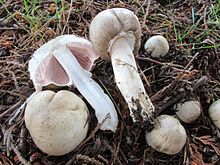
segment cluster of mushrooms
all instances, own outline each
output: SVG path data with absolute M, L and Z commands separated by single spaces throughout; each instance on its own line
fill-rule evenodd
M 42 91 L 42 87 L 52 84 L 59 86 L 72 86 L 76 88 L 91 106 L 94 109 L 101 130 L 108 130 L 116 132 L 118 123 L 118 116 L 113 103 L 109 97 L 98 84 L 92 79 L 90 70 L 93 65 L 95 60 L 100 57 L 106 60 L 111 61 L 117 86 L 122 94 L 128 105 L 133 122 L 140 123 L 154 123 L 154 128 L 151 132 L 146 131 L 146 141 L 149 146 L 160 152 L 172 155 L 181 151 L 185 144 L 187 136 L 184 128 L 181 124 L 179 120 L 186 123 L 192 123 L 200 116 L 201 110 L 201 104 L 197 101 L 188 101 L 174 105 L 177 117 L 166 115 L 161 115 L 154 119 L 153 115 L 155 110 L 154 106 L 147 94 L 139 74 L 135 60 L 135 55 L 137 55 L 141 41 L 141 27 L 137 17 L 131 11 L 124 8 L 115 8 L 102 11 L 92 20 L 89 30 L 90 36 L 90 42 L 86 39 L 72 35 L 63 35 L 51 40 L 42 46 L 34 53 L 32 58 L 29 62 L 29 67 L 30 77 L 33 82 L 36 92 L 28 99 L 25 111 L 25 124 L 35 144 L 44 152 L 50 155 L 63 155 L 72 151 L 86 138 L 89 125 L 89 111 L 85 102 L 77 95 L 67 90 L 61 90 L 56 93 L 50 90 L 46 90 Z M 165 56 L 169 50 L 169 45 L 167 41 L 163 36 L 158 35 L 150 38 L 145 44 L 146 51 L 156 58 Z M 209 113 L 215 125 L 220 129 L 220 101 L 218 101 L 209 108 Z M 103 29 L 101 33 L 99 29 Z

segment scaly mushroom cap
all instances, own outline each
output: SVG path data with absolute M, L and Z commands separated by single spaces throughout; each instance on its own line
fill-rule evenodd
M 209 108 L 209 115 L 215 125 L 219 130 L 220 128 L 220 99 L 211 104 L 211 106 Z
M 32 58 L 29 62 L 29 67 L 30 77 L 32 80 L 34 84 L 37 91 L 39 91 L 42 89 L 39 87 L 45 86 L 50 84 L 54 84 L 60 86 L 72 85 L 67 74 L 56 58 L 53 56 L 53 52 L 58 49 L 62 46 L 67 46 L 72 53 L 80 64 L 85 70 L 90 70 L 91 66 L 92 68 L 93 63 L 98 57 L 94 49 L 89 41 L 83 38 L 78 37 L 73 35 L 63 35 L 58 37 L 57 37 L 49 41 L 36 50 Z
M 164 37 L 160 35 L 155 35 L 157 36 L 153 36 L 149 38 L 146 42 L 144 46 L 145 50 L 153 57 L 160 58 L 158 57 L 163 57 L 167 54 L 169 50 L 169 46 L 168 41 Z
M 78 96 L 71 92 L 63 90 L 56 93 L 48 90 L 40 92 L 34 96 L 28 103 L 25 112 L 25 122 L 26 126 L 29 131 L 32 138 L 36 145 L 44 152 L 50 155 L 63 155 L 75 149 L 85 138 L 87 134 L 88 129 L 88 125 L 87 121 L 88 117 L 88 110 L 86 104 Z
M 186 142 L 186 132 L 184 128 L 177 119 L 171 116 L 167 115 L 160 115 L 155 121 L 154 129 L 150 132 L 146 132 L 146 140 L 148 144 L 149 145 L 153 148 L 158 151 L 169 155 L 173 155 L 181 151 Z
M 111 40 L 118 36 L 119 34 L 119 36 L 123 35 L 129 38 L 133 38 L 134 35 L 135 41 L 129 41 L 134 50 L 133 51 L 136 55 L 138 51 L 140 46 L 141 40 L 141 27 L 137 17 L 134 13 L 127 9 L 123 8 L 114 8 L 112 9 L 108 9 L 101 12 L 97 15 L 95 17 L 92 21 L 89 29 L 91 42 L 96 50 L 99 56 L 107 60 L 110 60 L 110 57 L 108 51 L 111 44 Z
M 191 123 L 198 119 L 201 113 L 200 103 L 197 101 L 196 101 L 190 100 L 192 101 L 187 101 L 183 103 L 178 103 L 175 108 L 175 105 L 174 108 L 177 112 L 176 113 L 177 117 L 182 121 L 186 123 Z

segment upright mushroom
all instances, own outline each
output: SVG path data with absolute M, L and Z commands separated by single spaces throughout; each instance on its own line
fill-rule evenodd
M 62 35 L 46 43 L 39 48 L 34 54 L 32 58 L 29 62 L 29 68 L 30 76 L 33 81 L 35 88 L 37 92 L 41 91 L 42 87 L 49 84 L 55 84 L 61 86 L 74 85 L 79 91 L 86 99 L 94 109 L 99 123 L 102 123 L 100 129 L 105 130 L 110 130 L 115 132 L 117 127 L 118 122 L 118 118 L 116 110 L 110 98 L 106 95 L 102 89 L 91 77 L 90 69 L 93 64 L 94 60 L 98 58 L 97 54 L 89 41 L 83 38 L 72 35 Z
M 141 29 L 140 24 L 137 17 L 130 10 L 122 8 L 114 8 L 112 9 L 108 9 L 101 12 L 92 20 L 89 31 L 90 35 L 90 39 L 99 56 L 107 60 L 111 60 L 115 77 L 116 82 L 118 87 L 125 99 L 127 103 L 130 110 L 130 114 L 134 122 L 152 121 L 152 114 L 154 111 L 154 107 L 146 92 L 141 79 L 139 75 L 137 67 L 133 53 L 137 55 L 140 45 L 141 33 Z
M 26 126 L 30 133 L 33 140 L 38 147 L 44 152 L 51 155 L 63 155 L 75 149 L 85 138 L 87 134 L 88 128 L 88 110 L 86 105 L 80 97 L 71 92 L 63 90 L 56 93 L 48 90 L 49 91 L 43 91 L 38 93 L 29 101 L 25 110 L 25 122 Z

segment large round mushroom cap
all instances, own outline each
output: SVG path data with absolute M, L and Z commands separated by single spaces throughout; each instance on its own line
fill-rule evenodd
M 149 145 L 153 148 L 158 151 L 169 155 L 173 155 L 181 151 L 184 146 L 186 142 L 186 132 L 184 128 L 179 121 L 175 118 L 171 116 L 167 115 L 160 115 L 155 121 L 154 129 L 150 132 L 146 132 L 146 140 L 148 144 Z
M 209 115 L 215 125 L 219 130 L 220 128 L 220 99 L 211 104 L 211 106 L 209 108 Z
M 26 126 L 29 131 L 32 138 L 36 145 L 44 152 L 50 155 L 63 155 L 75 149 L 85 138 L 87 134 L 88 128 L 88 121 L 87 123 L 88 115 L 88 110 L 86 105 L 80 97 L 71 92 L 63 90 L 56 93 L 48 90 L 40 92 L 34 96 L 28 103 L 25 112 L 25 122 Z
M 135 41 L 133 51 L 136 55 L 140 47 L 141 35 L 141 27 L 138 19 L 136 15 L 131 11 L 127 9 L 123 8 L 111 8 L 113 9 L 108 9 L 101 12 L 92 20 L 89 30 L 91 43 L 92 43 L 97 52 L 99 56 L 107 60 L 107 59 L 110 60 L 110 55 L 109 57 L 108 50 L 110 45 L 110 41 L 116 37 L 118 35 L 131 34 L 135 37 Z

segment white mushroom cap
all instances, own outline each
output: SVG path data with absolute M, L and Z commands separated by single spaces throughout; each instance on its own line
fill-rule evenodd
M 25 122 L 26 126 L 29 131 L 32 138 L 36 145 L 44 152 L 50 155 L 63 155 L 75 149 L 85 138 L 87 134 L 88 128 L 88 110 L 86 104 L 82 101 L 80 97 L 71 92 L 63 90 L 56 93 L 48 90 L 37 93 L 28 103 L 25 112 Z
M 146 132 L 146 140 L 148 144 L 149 145 L 153 148 L 158 151 L 169 155 L 173 155 L 181 151 L 184 146 L 186 142 L 186 132 L 184 128 L 179 121 L 175 118 L 171 116 L 167 115 L 160 115 L 155 121 L 154 129 L 150 132 Z
M 175 106 L 174 107 L 175 110 L 177 110 L 176 114 L 178 118 L 182 121 L 186 123 L 191 123 L 198 119 L 201 113 L 200 103 L 198 101 L 194 101 L 190 100 L 192 101 L 187 101 L 183 103 L 179 103 Z
M 156 58 L 160 57 L 164 57 L 168 52 L 169 50 L 169 46 L 168 41 L 164 37 L 160 35 L 155 35 L 157 36 L 153 36 L 148 39 L 145 44 L 144 47 L 147 52 L 151 54 L 152 57 L 156 57 Z
M 220 128 L 220 99 L 211 104 L 211 106 L 209 108 L 209 115 L 215 125 L 219 130 Z
M 128 39 L 135 55 L 138 51 L 140 46 L 141 41 L 141 27 L 137 17 L 133 12 L 127 9 L 123 8 L 111 8 L 113 9 L 108 9 L 101 12 L 92 20 L 89 30 L 90 34 L 90 39 L 92 44 L 100 57 L 110 60 L 110 57 L 108 51 L 110 48 L 111 44 L 111 40 L 115 39 L 115 37 L 124 36 Z

